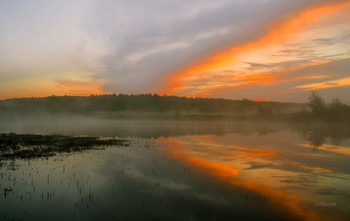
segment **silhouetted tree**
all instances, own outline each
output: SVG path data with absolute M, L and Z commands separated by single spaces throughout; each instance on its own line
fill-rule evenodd
M 312 92 L 311 96 L 309 98 L 309 102 L 307 104 L 309 108 L 310 108 L 312 113 L 316 115 L 321 115 L 319 114 L 323 113 L 326 108 L 325 102 L 322 97 L 321 97 L 316 93 L 318 92 Z

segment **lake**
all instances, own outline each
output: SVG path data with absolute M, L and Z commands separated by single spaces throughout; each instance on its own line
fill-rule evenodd
M 14 150 L 3 150 L 0 162 L 0 220 L 350 220 L 350 167 L 348 166 L 350 154 L 350 131 L 347 125 L 334 125 L 317 123 L 310 125 L 286 124 L 276 122 L 174 121 L 100 119 L 86 116 L 43 116 L 39 119 L 25 119 L 4 121 L 0 127 L 0 133 L 39 134 L 45 137 L 55 134 L 76 137 L 96 137 L 100 140 L 116 139 L 126 141 L 127 145 L 108 144 L 96 145 L 92 148 L 83 148 L 76 151 L 51 152 L 47 155 L 21 158 L 11 154 Z M 32 148 L 22 143 L 19 149 Z

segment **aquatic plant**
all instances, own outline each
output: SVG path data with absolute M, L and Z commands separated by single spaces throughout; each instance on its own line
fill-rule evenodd
M 9 133 L 11 134 L 0 134 L 0 162 L 3 160 L 18 159 L 16 158 L 25 159 L 54 156 L 59 153 L 67 153 L 81 151 L 101 147 L 114 145 L 119 146 L 128 146 L 130 141 L 112 138 L 108 139 L 102 139 L 98 137 L 78 136 L 79 137 L 74 136 L 50 135 L 19 134 Z

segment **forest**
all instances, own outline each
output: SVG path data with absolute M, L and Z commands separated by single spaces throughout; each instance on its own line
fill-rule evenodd
M 0 115 L 15 115 L 19 114 L 24 115 L 47 113 L 98 115 L 107 117 L 126 116 L 133 117 L 148 116 L 152 115 L 156 116 L 181 117 L 202 116 L 203 118 L 218 117 L 223 117 L 248 118 L 252 117 L 260 119 L 269 119 L 316 120 L 350 120 L 350 107 L 339 100 L 335 98 L 332 102 L 328 104 L 314 91 L 309 98 L 308 102 L 304 104 L 294 103 L 287 103 L 267 101 L 254 101 L 246 99 L 236 100 L 217 98 L 198 98 L 174 96 L 161 96 L 157 94 L 114 94 L 83 96 L 53 96 L 38 98 L 17 98 L 2 100 L 0 102 Z

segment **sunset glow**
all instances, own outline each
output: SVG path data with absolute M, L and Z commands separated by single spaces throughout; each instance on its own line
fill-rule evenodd
M 349 221 L 350 177 L 349 157 L 350 148 L 350 0 L 151 0 L 56 0 L 0 0 L 0 190 L 0 220 L 246 220 Z
M 202 58 L 193 65 L 187 67 L 181 71 L 172 74 L 166 79 L 165 83 L 168 87 L 160 90 L 159 92 L 165 94 L 184 94 L 192 96 L 202 95 L 212 95 L 212 92 L 228 88 L 235 90 L 254 84 L 277 84 L 283 82 L 284 75 L 297 70 L 303 69 L 310 66 L 314 66 L 323 65 L 332 62 L 332 60 L 325 60 L 321 57 L 316 57 L 308 63 L 296 64 L 294 66 L 276 65 L 264 68 L 264 65 L 280 61 L 287 61 L 291 59 L 286 56 L 277 59 L 273 58 L 260 57 L 258 61 L 261 65 L 258 70 L 252 67 L 248 67 L 244 64 L 246 59 L 254 58 L 256 53 L 263 54 L 265 49 L 269 53 L 270 47 L 268 46 L 277 47 L 279 51 L 288 47 L 287 43 L 298 43 L 298 36 L 308 29 L 313 24 L 320 25 L 316 22 L 323 22 L 343 10 L 349 12 L 350 7 L 350 2 L 344 1 L 345 2 L 327 4 L 309 8 L 302 11 L 293 13 L 280 21 L 267 25 L 267 32 L 262 36 L 252 41 L 239 45 L 235 45 L 219 52 L 211 56 Z M 216 81 L 221 83 L 217 84 L 209 84 L 198 91 L 197 87 L 192 84 L 197 81 L 205 83 Z M 326 83 L 310 84 L 311 90 L 326 88 L 320 85 L 330 85 Z M 296 88 L 304 88 L 309 86 L 297 86 Z M 256 72 L 256 75 L 249 75 L 249 73 Z M 314 36 L 306 36 L 311 39 Z M 265 75 L 272 72 L 272 75 Z M 350 16 L 345 16 L 346 20 Z
M 304 102 L 310 90 L 317 90 L 328 100 L 337 97 L 345 103 L 350 103 L 349 97 L 344 95 L 344 91 L 349 90 L 348 76 L 350 53 L 350 4 L 349 0 L 293 1 L 283 2 L 275 0 L 263 1 L 250 1 L 188 2 L 180 0 L 173 2 L 161 2 L 156 6 L 138 2 L 117 1 L 100 3 L 93 0 L 72 2 L 50 3 L 38 0 L 37 4 L 23 3 L 1 3 L 0 26 L 3 34 L 0 38 L 0 45 L 3 52 L 0 56 L 0 99 L 57 95 L 90 95 L 112 93 L 154 93 L 192 97 L 213 97 L 220 98 Z

